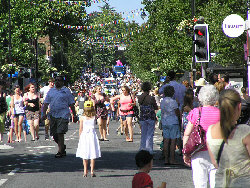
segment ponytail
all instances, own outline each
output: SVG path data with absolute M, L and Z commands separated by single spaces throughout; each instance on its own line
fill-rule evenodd
M 235 118 L 235 110 L 239 103 L 241 103 L 241 99 L 239 94 L 236 90 L 232 89 L 227 89 L 222 91 L 219 99 L 220 113 L 220 124 L 221 128 L 222 136 L 225 141 L 228 139 L 229 135 L 231 132 L 235 127 L 234 116 Z

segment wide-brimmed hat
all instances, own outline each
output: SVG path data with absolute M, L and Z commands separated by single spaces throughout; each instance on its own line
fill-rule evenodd
M 206 84 L 206 82 L 204 78 L 200 78 L 200 79 L 195 81 L 195 86 L 205 86 Z

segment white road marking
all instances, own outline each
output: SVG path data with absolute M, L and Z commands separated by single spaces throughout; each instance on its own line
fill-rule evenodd
M 48 148 L 52 148 L 56 146 L 39 146 L 35 147 L 25 147 L 29 149 L 33 148 L 37 149 Z
M 14 147 L 4 144 L 5 145 L 0 145 L 0 149 L 13 149 Z
M 13 175 L 21 168 L 15 168 L 15 169 L 11 171 L 8 175 Z
M 0 179 L 0 186 L 4 184 L 8 179 Z

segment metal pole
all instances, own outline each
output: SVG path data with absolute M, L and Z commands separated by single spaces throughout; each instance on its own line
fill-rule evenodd
M 194 88 L 196 77 L 196 71 L 195 56 L 195 45 L 193 41 L 194 41 L 194 36 L 193 34 L 192 49 L 192 58 L 193 56 L 192 63 L 193 79 L 193 86 Z M 195 15 L 195 0 L 191 0 L 191 19 L 193 19 Z
M 36 72 L 35 76 L 36 82 L 36 89 L 38 92 L 38 86 L 39 88 L 38 83 L 38 42 L 36 37 L 35 42 L 36 57 L 35 64 L 36 68 Z
M 247 23 L 248 21 L 247 26 L 248 28 L 246 28 L 247 30 L 247 59 L 248 73 L 248 88 L 250 88 L 250 69 L 249 54 L 249 50 L 250 46 L 249 41 L 250 43 L 249 38 L 249 33 L 250 35 L 249 31 L 249 15 L 250 17 L 249 8 L 249 0 L 247 2 Z M 249 96 L 250 94 L 250 89 L 248 92 Z
M 11 42 L 11 14 L 10 10 L 11 6 L 10 5 L 10 0 L 8 2 L 9 16 L 9 25 L 8 23 L 9 29 L 9 64 L 13 63 L 12 62 L 11 55 L 12 57 L 11 50 L 12 49 Z M 10 74 L 10 90 L 12 90 L 12 71 Z

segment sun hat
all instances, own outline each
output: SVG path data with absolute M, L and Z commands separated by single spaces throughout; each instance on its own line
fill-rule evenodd
M 84 107 L 93 107 L 93 102 L 91 101 L 85 101 L 84 103 Z
M 195 81 L 195 86 L 205 86 L 206 84 L 206 82 L 204 78 L 200 78 L 200 79 Z

